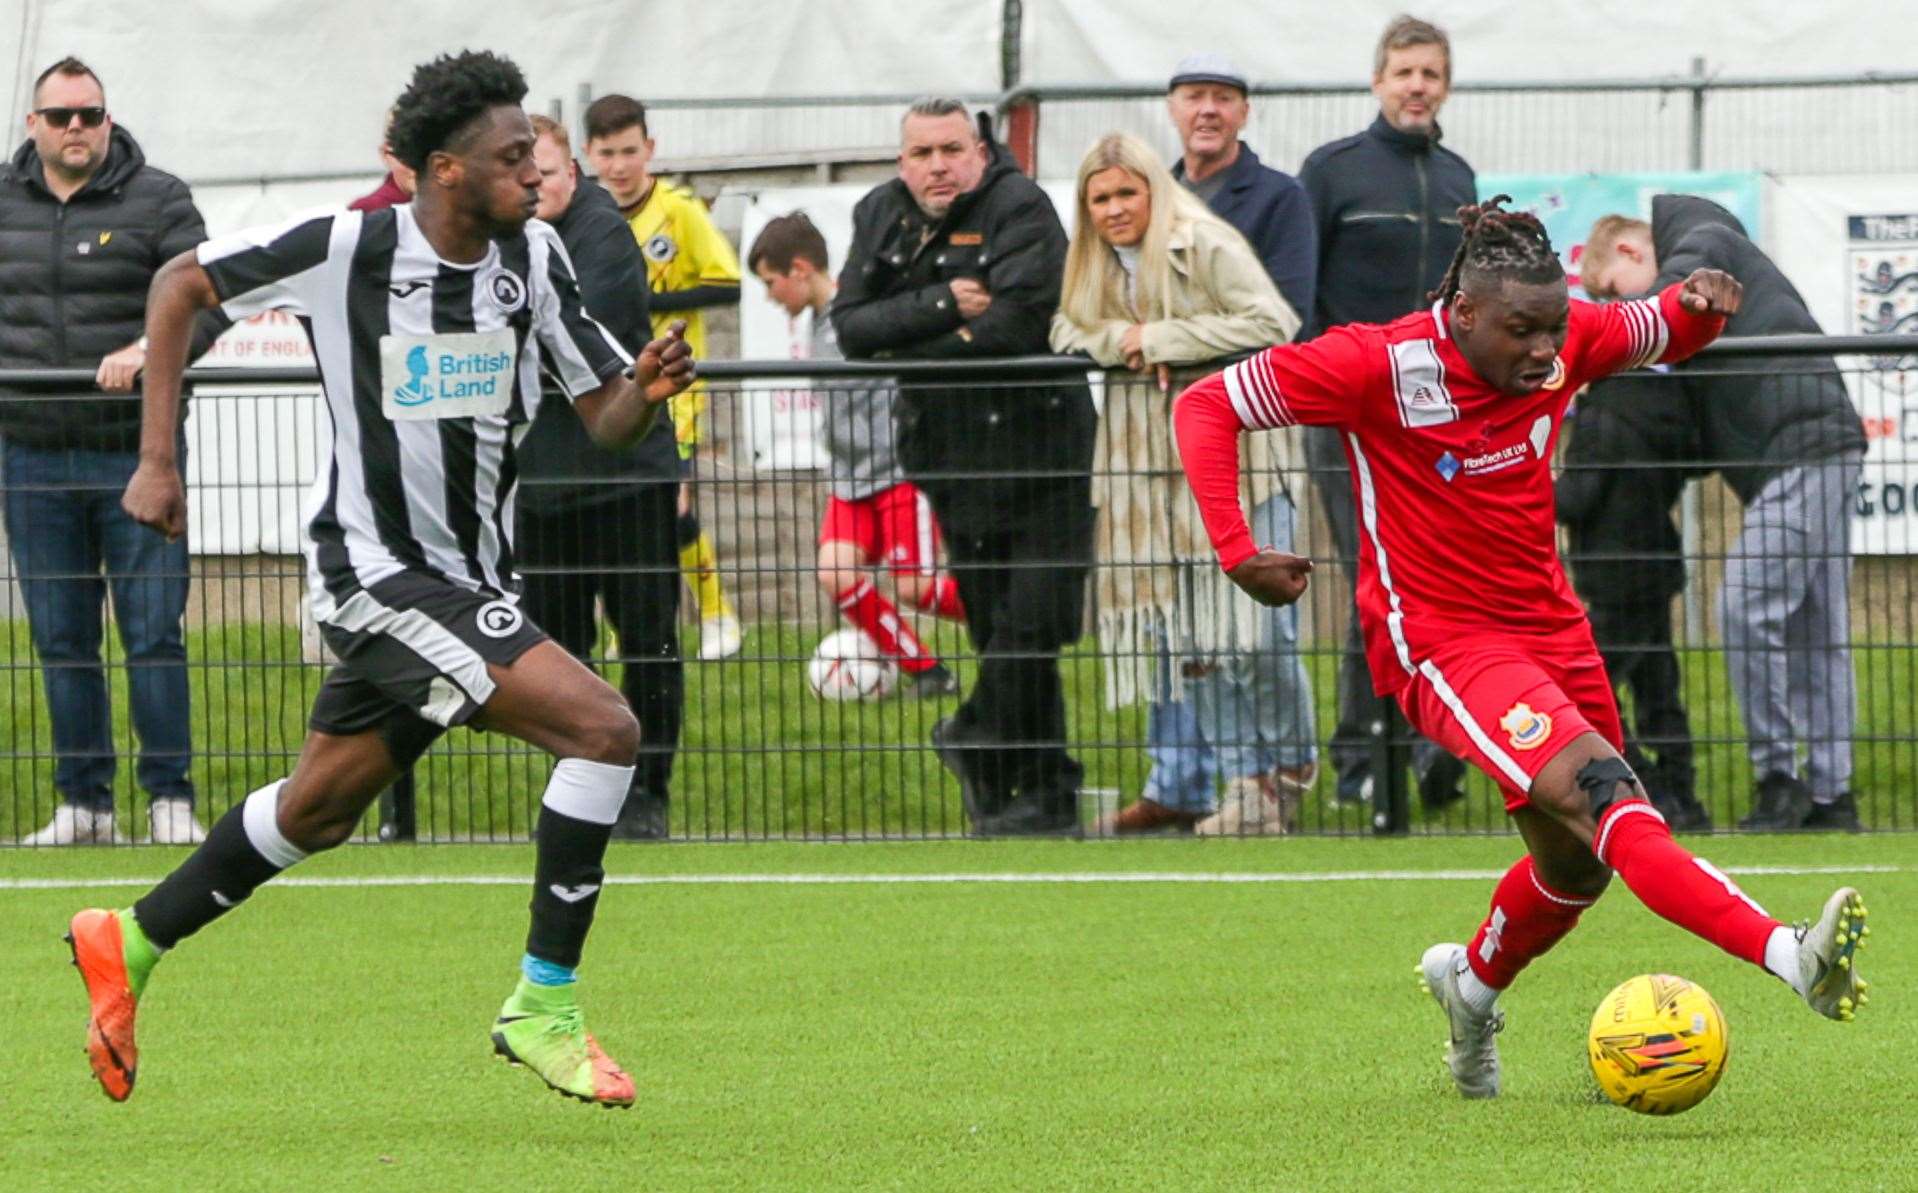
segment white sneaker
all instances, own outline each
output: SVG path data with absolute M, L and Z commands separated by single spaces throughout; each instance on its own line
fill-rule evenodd
M 1857 890 L 1844 886 L 1829 897 L 1816 923 L 1797 925 L 1795 932 L 1798 939 L 1799 989 L 1808 1004 L 1821 1015 L 1848 1022 L 1867 1000 L 1868 983 L 1858 977 L 1853 955 L 1864 943 L 1869 930 L 1865 923 L 1867 910 Z
M 1425 952 L 1418 970 L 1421 988 L 1432 996 L 1447 1014 L 1450 1034 L 1445 1058 L 1456 1086 L 1463 1097 L 1476 1099 L 1498 1097 L 1501 1086 L 1501 1070 L 1495 1035 L 1504 1028 L 1504 1013 L 1495 1009 L 1487 1014 L 1474 1009 L 1459 992 L 1457 978 L 1467 965 L 1465 945 L 1456 943 L 1435 944 Z
M 150 843 L 168 845 L 185 845 L 202 843 L 206 838 L 206 831 L 194 816 L 191 801 L 178 798 L 159 798 L 152 801 L 149 814 Z
M 1289 831 L 1285 806 L 1269 778 L 1265 776 L 1238 777 L 1230 781 L 1221 799 L 1218 811 L 1195 824 L 1194 831 L 1197 835 L 1226 836 L 1283 835 Z
M 18 839 L 18 845 L 39 847 L 90 844 L 125 843 L 125 839 L 115 831 L 115 818 L 112 811 L 97 812 L 63 802 L 56 808 L 52 818 L 42 829 Z
M 729 658 L 739 653 L 743 645 L 742 627 L 736 617 L 722 615 L 701 620 L 699 657 L 703 660 L 715 660 Z

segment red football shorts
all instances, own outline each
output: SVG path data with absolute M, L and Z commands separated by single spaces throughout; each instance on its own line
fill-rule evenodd
M 868 564 L 884 563 L 894 574 L 916 572 L 930 575 L 936 568 L 940 538 L 928 498 L 912 484 L 903 482 L 861 499 L 851 501 L 829 497 L 818 537 L 818 542 L 841 541 L 857 544 Z
M 1622 731 L 1613 688 L 1586 626 L 1552 636 L 1471 635 L 1449 642 L 1420 663 L 1401 700 L 1407 719 L 1420 733 L 1489 774 L 1500 785 L 1508 812 L 1526 805 L 1531 782 L 1549 761 L 1584 732 L 1596 732 L 1622 754 Z

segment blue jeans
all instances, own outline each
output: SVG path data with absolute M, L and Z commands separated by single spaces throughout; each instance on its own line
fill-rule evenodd
M 54 783 L 66 802 L 92 810 L 110 810 L 116 766 L 108 688 L 101 658 L 104 601 L 109 590 L 127 663 L 130 706 L 139 741 L 138 784 L 155 798 L 194 798 L 188 775 L 190 758 L 189 691 L 182 623 L 188 592 L 188 553 L 185 538 L 173 543 L 133 521 L 120 507 L 120 498 L 138 462 L 135 453 L 45 450 L 7 441 L 4 453 L 5 520 L 35 650 L 41 662 L 55 753 Z
M 1181 661 L 1161 653 L 1159 691 L 1148 712 L 1148 757 L 1153 764 L 1142 795 L 1160 805 L 1203 814 L 1215 809 L 1218 780 L 1261 775 L 1277 767 L 1294 768 L 1317 760 L 1315 713 L 1309 679 L 1298 653 L 1297 607 L 1261 608 L 1258 650 L 1222 660 L 1201 676 L 1179 675 Z M 1259 543 L 1289 553 L 1295 537 L 1296 509 L 1290 497 L 1281 491 L 1259 505 L 1250 519 Z M 1174 683 L 1181 685 L 1180 700 L 1172 700 Z

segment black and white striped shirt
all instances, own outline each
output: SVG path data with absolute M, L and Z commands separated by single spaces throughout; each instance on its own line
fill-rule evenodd
M 315 616 L 323 621 L 361 589 L 402 571 L 419 572 L 478 593 L 507 597 L 517 592 L 511 545 L 517 475 L 514 450 L 538 411 L 543 363 L 571 398 L 593 390 L 631 363 L 625 351 L 583 309 L 570 260 L 552 228 L 533 220 L 516 236 L 496 242 L 476 265 L 440 260 L 407 205 L 374 212 L 327 210 L 204 242 L 196 252 L 227 314 L 238 320 L 272 308 L 298 317 L 314 347 L 331 422 L 330 449 L 310 491 L 307 514 L 309 579 Z

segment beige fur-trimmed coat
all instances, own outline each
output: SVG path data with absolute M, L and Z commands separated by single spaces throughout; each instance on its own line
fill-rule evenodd
M 1133 704 L 1152 693 L 1160 638 L 1168 642 L 1172 660 L 1202 660 L 1256 646 L 1258 607 L 1221 572 L 1183 472 L 1170 419 L 1171 404 L 1184 386 L 1214 371 L 1208 361 L 1290 340 L 1300 324 L 1243 239 L 1230 229 L 1198 222 L 1175 230 L 1171 244 L 1171 285 L 1162 319 L 1113 318 L 1088 329 L 1057 313 L 1050 333 L 1055 351 L 1085 353 L 1114 371 L 1107 374 L 1094 461 L 1093 497 L 1097 510 L 1095 593 L 1109 707 Z M 1301 497 L 1306 486 L 1286 481 L 1296 466 L 1295 428 L 1242 436 L 1242 499 L 1255 505 L 1282 489 Z M 1133 322 L 1142 322 L 1146 376 L 1125 370 L 1119 344 Z M 1162 392 L 1152 365 L 1174 366 L 1173 383 Z

